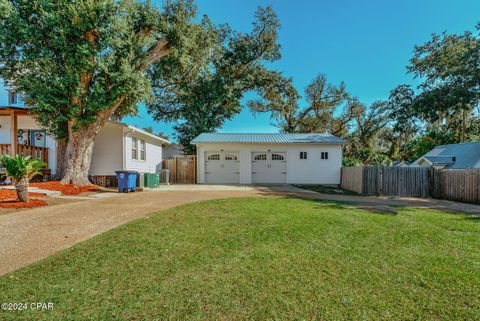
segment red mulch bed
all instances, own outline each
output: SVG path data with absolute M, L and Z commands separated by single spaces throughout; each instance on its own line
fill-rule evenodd
M 27 202 L 22 202 L 18 200 L 16 194 L 15 190 L 11 190 L 1 189 L 0 192 L 0 208 L 30 208 L 44 206 L 48 205 L 46 201 L 38 199 L 31 199 Z M 30 192 L 29 195 L 31 197 L 45 197 L 46 195 L 42 193 L 34 192 Z
M 94 191 L 100 189 L 95 185 L 83 186 L 79 186 L 72 184 L 61 184 L 60 181 L 50 181 L 48 182 L 30 183 L 30 186 L 32 186 L 47 190 L 58 191 L 65 195 L 76 195 L 81 193 Z

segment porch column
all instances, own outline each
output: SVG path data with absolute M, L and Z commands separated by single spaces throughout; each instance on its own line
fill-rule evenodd
M 18 142 L 17 133 L 18 129 L 17 118 L 17 114 L 15 110 L 14 109 L 11 113 L 10 130 L 11 128 L 11 149 L 10 154 L 13 156 L 17 155 L 16 154 Z

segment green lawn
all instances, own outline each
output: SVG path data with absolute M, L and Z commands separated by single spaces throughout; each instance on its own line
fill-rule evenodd
M 51 320 L 238 320 L 246 319 L 257 320 L 379 320 L 383 319 L 404 320 L 475 320 L 480 316 L 480 218 L 446 213 L 431 210 L 399 209 L 398 215 L 385 215 L 346 207 L 342 204 L 293 199 L 257 198 L 209 201 L 182 206 L 131 223 L 103 234 L 39 263 L 0 278 L 0 302 L 54 302 L 54 311 L 0 312 L 0 320 L 38 319 Z

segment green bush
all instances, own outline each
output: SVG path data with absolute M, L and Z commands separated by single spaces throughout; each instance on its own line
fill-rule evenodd
M 31 158 L 30 156 L 25 157 L 21 155 L 12 156 L 10 155 L 4 155 L 0 157 L 0 162 L 7 172 L 7 176 L 11 178 L 15 185 L 17 196 L 20 201 L 27 202 L 28 200 L 28 183 L 31 178 L 36 175 L 39 174 L 41 169 L 47 165 L 45 163 L 35 158 Z

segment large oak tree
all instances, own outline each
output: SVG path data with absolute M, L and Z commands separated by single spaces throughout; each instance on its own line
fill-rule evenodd
M 38 122 L 57 138 L 59 150 L 59 174 L 63 177 L 62 182 L 82 185 L 89 184 L 88 175 L 95 137 L 108 119 L 136 113 L 138 101 L 149 101 L 151 93 L 151 71 L 153 66 L 167 56 L 173 74 L 202 64 L 205 53 L 210 50 L 210 23 L 207 18 L 197 21 L 195 5 L 189 0 L 166 1 L 160 9 L 147 2 L 128 0 L 0 0 L 0 45 L 1 75 L 28 95 L 26 101 Z

